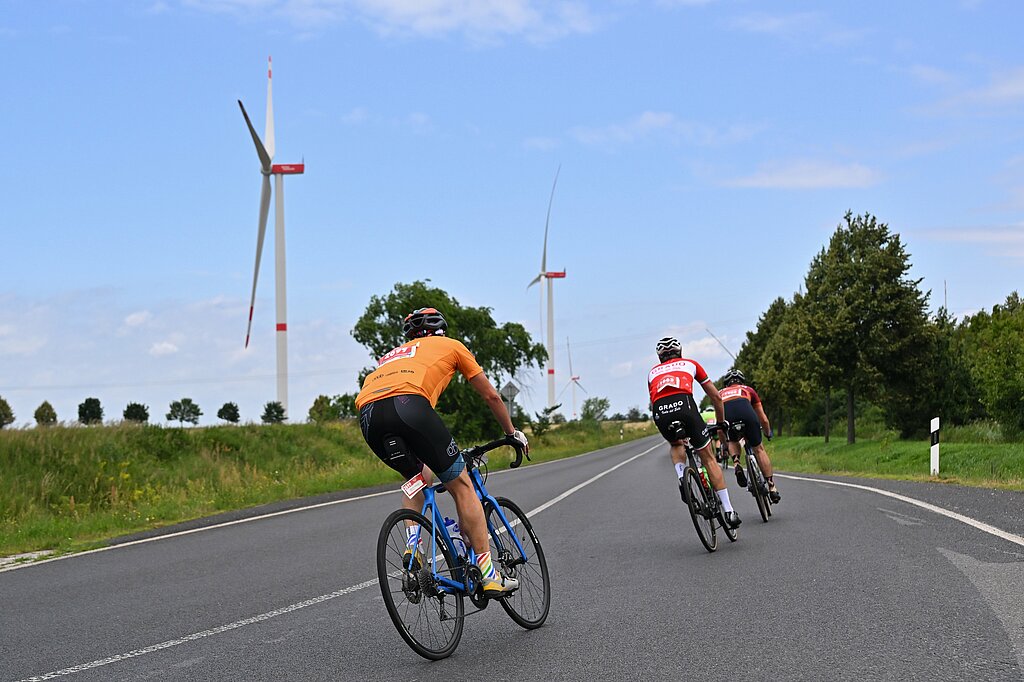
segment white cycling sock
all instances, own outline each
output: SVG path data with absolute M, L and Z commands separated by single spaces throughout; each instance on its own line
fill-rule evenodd
M 727 489 L 726 489 L 716 491 L 716 492 L 726 512 L 732 512 L 734 511 L 729 498 L 729 493 Z
M 675 463 L 675 469 L 677 473 L 677 477 L 681 479 L 684 475 L 685 471 L 685 464 L 679 463 Z

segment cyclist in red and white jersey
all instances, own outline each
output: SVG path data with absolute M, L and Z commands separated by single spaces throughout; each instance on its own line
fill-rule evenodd
M 739 370 L 732 368 L 726 374 L 723 380 L 724 387 L 720 393 L 725 406 L 725 414 L 730 423 L 743 421 L 743 433 L 739 434 L 732 428 L 729 432 L 729 449 L 732 456 L 737 480 L 740 486 L 747 487 L 746 477 L 739 463 L 740 448 L 739 439 L 743 438 L 755 453 L 767 483 L 769 497 L 773 503 L 779 503 L 781 496 L 773 479 L 773 468 L 762 441 L 762 431 L 771 439 L 771 426 L 763 407 L 762 402 L 756 391 L 748 385 L 745 377 Z
M 707 471 L 711 483 L 723 505 L 727 522 L 734 528 L 742 523 L 731 503 L 723 474 L 714 456 L 709 430 L 693 397 L 693 381 L 699 383 L 712 402 L 718 422 L 725 422 L 723 402 L 715 386 L 701 365 L 694 360 L 683 358 L 680 341 L 671 337 L 665 337 L 658 341 L 656 348 L 660 363 L 649 371 L 648 386 L 654 420 L 664 438 L 671 444 L 671 454 L 679 480 L 681 496 L 683 492 L 683 477 L 687 460 L 685 447 L 677 432 L 670 429 L 672 422 L 679 422 L 683 426 L 684 435 L 698 454 Z

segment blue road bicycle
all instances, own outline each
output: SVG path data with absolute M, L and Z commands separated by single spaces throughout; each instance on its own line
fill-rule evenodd
M 423 489 L 425 501 L 421 513 L 406 509 L 395 510 L 386 520 L 379 535 L 376 554 L 379 584 L 388 613 L 401 636 L 414 651 L 427 659 L 439 660 L 451 656 L 461 639 L 465 617 L 485 609 L 490 600 L 481 591 L 481 576 L 473 549 L 456 532 L 454 539 L 436 503 L 436 495 L 445 491 L 441 483 Z M 484 509 L 493 562 L 503 575 L 517 579 L 520 588 L 498 601 L 509 616 L 524 629 L 540 628 L 548 615 L 551 592 L 547 565 L 542 547 L 525 513 L 510 499 L 490 495 L 485 487 L 487 452 L 512 443 L 506 437 L 462 451 L 468 473 Z M 511 467 L 516 469 L 522 463 L 522 452 L 518 450 Z M 466 613 L 464 601 L 467 596 L 476 610 Z M 420 552 L 405 553 L 410 544 L 410 534 L 413 547 L 420 547 Z

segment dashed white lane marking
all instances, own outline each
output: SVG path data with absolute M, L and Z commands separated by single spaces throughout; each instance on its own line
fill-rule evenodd
M 198 640 L 249 625 L 261 622 L 311 606 L 325 602 L 366 588 L 377 584 L 379 579 L 375 578 L 361 583 L 231 623 L 138 649 L 36 676 L 25 678 L 19 682 L 36 682 L 69 675 L 152 653 Z M 527 513 L 527 517 L 531 517 L 547 509 L 595 481 L 661 446 L 660 443 L 582 482 Z M 388 491 L 343 501 L 367 498 L 399 491 Z
M 305 511 L 398 493 L 400 489 L 396 489 L 298 507 L 187 530 L 155 536 L 65 555 L 43 560 L 16 564 L 8 566 L 0 566 L 0 573 L 88 555 L 193 534 Z M 578 455 L 529 465 L 528 469 L 566 461 L 566 460 L 595 455 L 611 448 L 622 446 L 619 444 Z M 510 468 L 489 473 L 491 476 L 511 472 Z
M 1021 546 L 1024 546 L 1024 537 L 1003 530 L 959 513 L 910 497 L 881 489 L 863 485 L 822 479 L 782 474 L 775 475 L 786 479 L 806 481 L 851 488 L 867 491 L 895 499 L 961 522 L 977 529 Z

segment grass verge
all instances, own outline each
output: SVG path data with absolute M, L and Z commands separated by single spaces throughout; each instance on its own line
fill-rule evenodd
M 110 538 L 236 509 L 335 491 L 401 482 L 399 475 L 381 463 L 365 445 L 354 421 L 321 426 L 308 424 L 267 426 L 253 425 L 186 429 L 128 425 L 93 428 L 62 427 L 0 431 L 0 556 L 43 550 L 65 553 L 104 545 Z M 620 437 L 619 423 L 561 425 L 531 443 L 533 462 L 547 461 L 598 449 L 655 433 L 651 422 L 629 426 Z M 491 454 L 492 463 L 504 462 L 501 450 Z
M 935 482 L 1024 491 L 1024 443 L 987 443 L 943 442 L 940 446 L 940 475 L 929 476 L 930 449 L 928 441 L 903 441 L 895 439 L 861 440 L 848 446 L 843 439 L 834 439 L 826 445 L 821 437 L 781 437 L 766 445 L 774 467 L 781 471 L 859 476 Z

